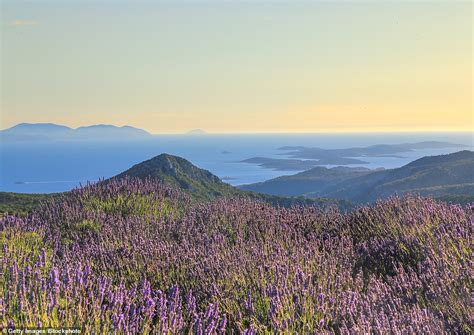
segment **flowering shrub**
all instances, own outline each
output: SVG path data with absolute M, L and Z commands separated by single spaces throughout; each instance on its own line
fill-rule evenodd
M 417 197 L 393 198 L 346 213 L 333 209 L 319 209 L 311 207 L 275 208 L 261 202 L 247 199 L 225 199 L 197 205 L 181 193 L 151 181 L 123 180 L 82 187 L 44 204 L 39 210 L 25 218 L 6 216 L 0 220 L 1 268 L 0 326 L 20 327 L 29 326 L 79 326 L 87 333 L 111 333 L 224 334 L 322 333 L 333 334 L 364 333 L 474 333 L 473 282 L 473 208 L 449 205 Z

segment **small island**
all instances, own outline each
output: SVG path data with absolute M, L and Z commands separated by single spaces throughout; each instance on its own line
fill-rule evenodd
M 189 131 L 185 134 L 188 135 L 205 135 L 209 134 L 205 131 L 201 129 L 194 129 Z

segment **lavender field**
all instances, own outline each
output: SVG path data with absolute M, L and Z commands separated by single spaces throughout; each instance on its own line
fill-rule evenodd
M 343 334 L 362 333 L 387 334 L 474 333 L 473 268 L 474 207 L 450 205 L 416 197 L 393 198 L 344 213 L 336 209 L 320 209 L 308 207 L 276 208 L 262 202 L 246 199 L 223 199 L 208 203 L 197 203 L 181 193 L 155 182 L 128 179 L 107 184 L 90 185 L 62 195 L 43 204 L 40 209 L 26 217 L 4 216 L 0 221 L 0 289 L 0 327 L 81 327 L 84 333 L 231 334 Z

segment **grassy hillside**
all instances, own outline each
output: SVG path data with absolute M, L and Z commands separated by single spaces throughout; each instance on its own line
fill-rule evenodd
M 68 327 L 80 325 L 83 333 L 236 334 L 347 334 L 354 333 L 383 334 L 419 334 L 474 333 L 473 310 L 470 298 L 474 283 L 471 262 L 474 212 L 471 207 L 451 206 L 416 197 L 387 200 L 346 213 L 333 209 L 325 210 L 308 207 L 276 208 L 262 202 L 242 198 L 218 200 L 204 203 L 191 202 L 188 195 L 154 181 L 122 179 L 87 187 L 60 195 L 44 205 L 39 213 L 25 218 L 7 217 L 0 220 L 0 298 L 2 302 L 0 327 L 18 328 L 27 326 Z

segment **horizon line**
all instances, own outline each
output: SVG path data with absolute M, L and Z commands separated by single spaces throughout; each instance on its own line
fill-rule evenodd
M 67 127 L 73 130 L 83 127 L 98 126 L 112 126 L 120 128 L 123 127 L 131 127 L 146 131 L 152 136 L 169 135 L 182 135 L 195 136 L 218 135 L 272 135 L 299 134 L 303 135 L 330 134 L 359 134 L 364 133 L 368 134 L 387 133 L 474 133 L 474 127 L 470 128 L 460 128 L 456 129 L 450 128 L 413 128 L 415 129 L 403 128 L 396 129 L 390 128 L 385 128 L 375 129 L 371 128 L 365 129 L 361 128 L 345 129 L 325 129 L 303 130 L 294 129 L 284 130 L 259 130 L 237 131 L 224 131 L 210 132 L 202 128 L 193 128 L 179 132 L 173 131 L 165 131 L 156 133 L 149 130 L 128 124 L 122 124 L 118 125 L 107 123 L 99 123 L 76 126 L 72 126 L 59 123 L 49 122 L 21 122 L 8 127 L 9 128 L 0 129 L 0 131 L 4 131 L 22 124 L 38 125 L 43 124 L 48 124 Z M 194 130 L 200 130 L 204 132 L 200 134 L 190 134 L 190 132 Z

